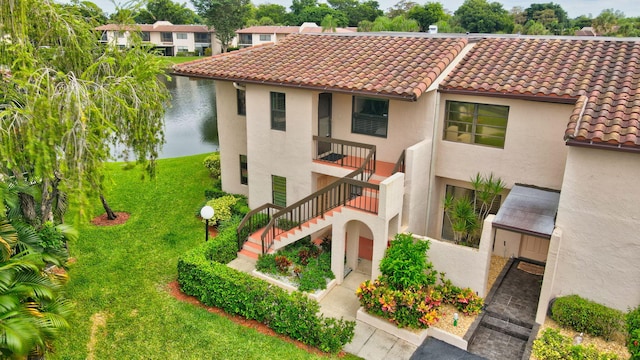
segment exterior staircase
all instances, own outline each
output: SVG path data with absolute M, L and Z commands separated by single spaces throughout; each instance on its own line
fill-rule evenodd
M 266 253 L 273 253 L 282 248 L 306 236 L 316 232 L 331 225 L 333 221 L 334 215 L 341 213 L 342 208 L 336 208 L 325 213 L 323 218 L 321 217 L 314 218 L 279 235 L 275 239 L 272 247 Z M 262 244 L 261 235 L 266 228 L 262 228 L 251 234 L 238 253 L 239 256 L 249 259 L 257 259 L 262 252 Z

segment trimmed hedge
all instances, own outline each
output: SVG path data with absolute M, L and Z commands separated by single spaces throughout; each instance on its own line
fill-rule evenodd
M 183 292 L 196 297 L 204 304 L 221 308 L 227 313 L 240 315 L 246 318 L 256 320 L 266 325 L 278 333 L 283 334 L 324 351 L 335 353 L 352 340 L 354 334 L 355 322 L 340 319 L 326 318 L 319 313 L 319 305 L 317 301 L 308 298 L 300 292 L 288 292 L 261 280 L 218 263 L 209 261 L 203 256 L 207 243 L 202 246 L 194 249 L 183 256 L 178 263 L 178 281 Z
M 222 223 L 218 227 L 218 235 L 203 245 L 202 250 L 206 259 L 217 263 L 226 264 L 235 259 L 237 256 L 238 247 L 236 230 L 242 218 L 238 216 L 235 216 L 230 219 Z
M 562 326 L 573 328 L 575 331 L 587 333 L 596 336 L 601 336 L 608 340 L 618 331 L 623 331 L 624 327 L 624 314 L 620 311 L 583 298 L 577 295 L 570 295 L 555 299 L 551 309 L 551 318 L 557 322 Z

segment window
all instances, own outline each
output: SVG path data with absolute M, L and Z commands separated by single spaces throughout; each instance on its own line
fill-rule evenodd
M 173 40 L 173 34 L 170 32 L 161 32 L 161 41 L 164 42 L 172 42 Z
M 388 118 L 388 112 L 389 102 L 388 100 L 358 97 L 353 97 L 352 131 L 352 133 L 362 134 L 387 138 Z
M 144 41 L 150 41 L 150 32 L 148 32 L 144 31 L 146 32 L 141 32 L 141 40 Z
M 237 98 L 237 114 L 240 115 L 246 115 L 246 94 L 245 90 L 237 89 L 236 88 Z
M 108 41 L 108 35 L 106 31 L 104 31 L 102 32 L 101 41 L 107 42 L 105 41 Z
M 473 202 L 474 200 L 474 190 L 462 187 L 450 185 L 446 185 L 446 196 L 453 196 L 454 199 L 461 199 L 465 197 Z M 448 240 L 454 240 L 454 233 L 451 224 L 447 215 L 446 211 L 444 211 L 443 215 L 442 238 Z M 500 207 L 501 201 L 501 197 L 499 194 L 495 199 L 488 214 L 496 214 Z M 479 209 L 481 205 L 481 201 L 476 199 L 475 209 Z
M 124 31 L 118 31 L 117 33 L 117 37 L 120 39 L 124 39 L 125 38 L 125 34 Z
M 177 39 L 186 40 L 188 37 L 187 33 L 177 33 L 176 36 Z
M 260 34 L 259 36 L 259 40 L 262 41 L 271 41 L 271 35 L 269 34 Z
M 239 45 L 251 46 L 252 44 L 252 34 L 240 34 L 239 39 Z
M 446 118 L 444 132 L 444 140 L 485 145 L 495 147 L 504 148 L 505 139 L 509 108 L 510 107 L 504 106 L 450 101 L 446 101 Z
M 186 46 L 177 46 L 177 52 L 180 53 L 185 53 L 189 51 L 189 48 Z
M 286 178 L 274 175 L 272 175 L 272 204 L 285 207 L 286 205 Z
M 240 155 L 240 180 L 241 184 L 243 184 L 247 185 L 248 183 L 248 169 L 247 156 L 245 155 Z
M 209 33 L 196 33 L 194 34 L 195 42 L 200 43 L 211 43 L 211 34 Z
M 284 93 L 271 92 L 271 129 L 286 131 L 286 116 L 285 97 Z

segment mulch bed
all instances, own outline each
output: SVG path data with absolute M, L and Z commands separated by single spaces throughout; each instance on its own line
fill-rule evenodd
M 329 355 L 314 347 L 310 346 L 298 341 L 277 333 L 263 324 L 257 321 L 247 319 L 237 315 L 232 315 L 219 308 L 204 305 L 195 297 L 184 294 L 181 290 L 177 281 L 174 281 L 168 284 L 169 293 L 175 298 L 180 301 L 186 302 L 203 308 L 210 312 L 223 316 L 242 326 L 254 329 L 261 333 L 279 338 L 282 340 L 295 345 L 299 348 L 307 351 L 307 352 L 319 355 Z M 346 353 L 340 352 L 337 357 L 343 357 Z
M 91 221 L 92 224 L 98 226 L 110 226 L 124 224 L 130 218 L 130 214 L 126 212 L 115 212 L 117 218 L 114 220 L 109 220 L 106 213 L 96 217 Z

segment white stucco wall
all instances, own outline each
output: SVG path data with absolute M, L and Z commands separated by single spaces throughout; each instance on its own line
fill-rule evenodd
M 498 256 L 507 258 L 512 257 L 518 257 L 520 249 L 522 237 L 522 234 L 515 232 L 505 230 L 501 229 L 496 229 L 495 236 L 495 240 L 493 253 Z
M 637 232 L 640 227 L 640 193 L 638 189 L 638 179 L 640 179 L 640 154 L 596 149 L 569 147 L 568 159 L 560 199 L 556 227 L 562 230 L 563 237 L 559 245 L 557 269 L 550 296 L 558 296 L 576 294 L 600 303 L 625 311 L 640 304 L 640 237 Z
M 419 143 L 408 148 L 405 155 L 405 164 L 406 170 L 404 204 L 402 225 L 406 227 L 406 231 L 415 234 L 422 235 L 426 235 L 426 219 L 430 181 L 429 175 L 430 171 L 432 147 L 433 143 L 431 139 L 427 139 Z
M 251 159 L 248 155 L 247 151 L 247 137 L 246 116 L 237 115 L 237 99 L 236 90 L 232 82 L 220 81 L 215 81 L 216 91 L 216 102 L 218 131 L 221 161 L 222 187 L 225 192 L 238 194 L 249 195 L 249 190 L 247 185 L 240 184 L 240 154 L 248 156 L 248 168 L 251 173 Z M 249 181 L 251 181 L 252 174 L 249 174 Z
M 567 151 L 563 136 L 573 105 L 505 99 L 502 98 L 443 94 L 439 102 L 438 128 L 435 138 L 437 148 L 436 169 L 436 176 L 467 181 L 477 173 L 486 174 L 493 173 L 502 178 L 510 189 L 516 182 L 555 189 L 560 189 L 562 182 Z M 443 140 L 444 123 L 447 100 L 509 106 L 509 115 L 504 149 L 487 146 L 454 142 Z
M 430 242 L 430 248 L 427 254 L 436 271 L 446 273 L 446 278 L 452 281 L 453 284 L 460 287 L 468 287 L 477 292 L 479 296 L 485 297 L 491 256 L 492 234 L 491 221 L 493 221 L 494 215 L 490 215 L 485 222 L 480 245 L 478 249 L 468 247 L 454 244 L 450 242 L 414 235 L 414 237 L 421 239 L 428 239 Z

